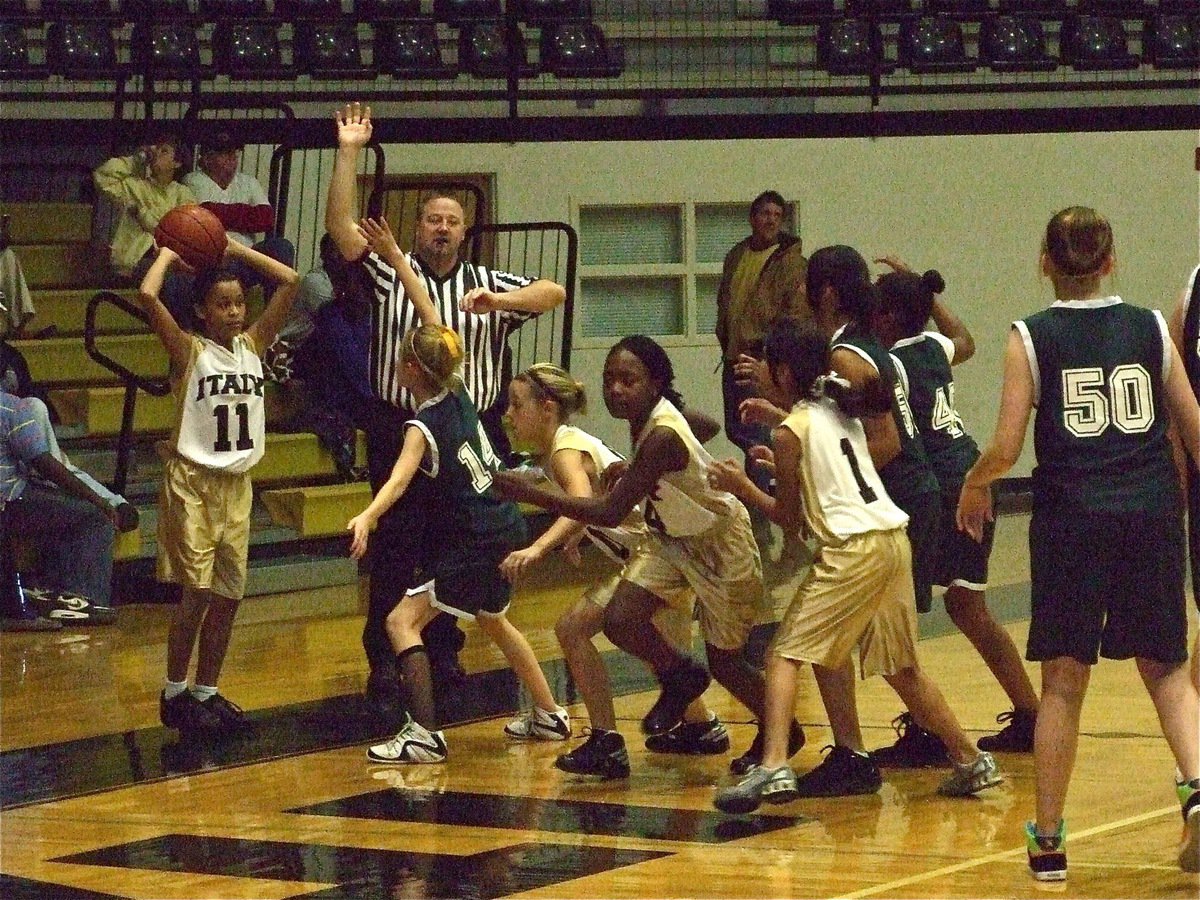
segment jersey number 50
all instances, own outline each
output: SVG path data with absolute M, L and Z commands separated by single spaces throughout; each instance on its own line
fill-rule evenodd
M 1126 364 L 1114 368 L 1106 381 L 1103 369 L 1096 367 L 1062 370 L 1063 410 L 1064 427 L 1073 435 L 1080 438 L 1098 437 L 1106 431 L 1111 424 L 1126 434 L 1143 433 L 1150 429 L 1155 420 L 1152 380 L 1146 369 L 1139 364 Z

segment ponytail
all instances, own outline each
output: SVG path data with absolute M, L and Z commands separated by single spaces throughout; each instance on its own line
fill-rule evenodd
M 811 396 L 815 399 L 826 397 L 832 400 L 843 414 L 855 418 L 860 418 L 882 414 L 891 410 L 893 397 L 889 387 L 879 376 L 873 376 L 860 386 L 854 387 L 847 381 L 835 375 L 820 376 L 814 386 Z

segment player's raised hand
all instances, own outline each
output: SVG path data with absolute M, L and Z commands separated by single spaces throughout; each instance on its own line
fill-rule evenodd
M 188 273 L 194 273 L 194 269 L 186 263 L 178 253 L 166 246 L 158 246 L 158 253 L 159 257 L 165 258 L 167 263 L 168 267 Z
M 347 104 L 342 110 L 335 110 L 335 119 L 337 123 L 337 133 L 339 147 L 360 148 L 364 146 L 370 141 L 372 134 L 371 114 L 369 106 L 361 105 L 357 100 Z
M 911 273 L 915 274 L 914 270 L 905 262 L 897 256 L 893 254 L 879 257 L 872 260 L 876 263 L 885 265 L 895 272 L 902 273 Z
M 379 219 L 363 218 L 357 226 L 358 233 L 368 242 L 371 249 L 382 259 L 390 261 L 396 258 L 401 252 L 399 247 L 387 221 L 383 217 Z

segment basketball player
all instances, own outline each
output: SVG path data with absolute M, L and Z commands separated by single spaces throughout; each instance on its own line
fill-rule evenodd
M 546 363 L 530 367 L 511 380 L 506 420 L 518 445 L 527 451 L 558 487 L 571 496 L 590 497 L 600 492 L 603 472 L 623 459 L 599 439 L 569 424 L 569 416 L 586 408 L 585 388 L 560 367 Z M 603 628 L 604 610 L 620 582 L 619 572 L 600 578 L 555 624 L 556 635 L 590 718 L 591 729 L 587 742 L 557 759 L 556 766 L 567 772 L 611 778 L 629 775 L 628 757 L 623 736 L 617 730 L 608 672 L 592 640 Z M 568 517 L 559 517 L 534 543 L 509 555 L 500 568 L 512 580 L 560 544 L 578 565 L 580 540 L 586 538 L 622 570 L 646 537 L 646 525 L 639 505 L 617 527 L 586 526 Z M 681 724 L 663 734 L 649 736 L 645 745 L 653 752 L 696 754 L 721 754 L 730 748 L 727 729 L 699 698 L 687 708 Z M 688 653 L 692 643 L 692 608 L 663 607 L 654 622 L 672 645 Z
M 758 488 L 732 459 L 709 467 L 709 482 L 756 506 L 787 532 L 796 533 L 803 523 L 820 545 L 813 565 L 784 616 L 767 655 L 766 741 L 762 760 L 735 785 L 717 792 L 714 804 L 721 811 L 737 814 L 755 811 L 762 800 L 784 804 L 802 795 L 785 753 L 787 726 L 795 707 L 796 677 L 804 661 L 834 671 L 851 664 L 853 648 L 858 645 L 862 676 L 881 674 L 925 727 L 938 735 L 950 750 L 955 769 L 938 790 L 948 796 L 968 796 L 1001 782 L 991 755 L 977 750 L 950 710 L 942 694 L 917 664 L 914 589 L 905 513 L 890 500 L 873 465 L 865 432 L 857 416 L 889 413 L 895 399 L 890 383 L 877 377 L 857 388 L 829 373 L 830 355 L 827 337 L 815 325 L 780 319 L 768 329 L 763 348 L 775 388 L 793 410 L 773 435 L 776 490 L 774 498 Z
M 1169 322 L 1171 334 L 1184 365 L 1192 391 L 1200 400 L 1200 266 L 1192 273 Z M 1190 553 L 1193 595 L 1196 605 L 1200 609 L 1200 470 L 1192 459 L 1184 454 L 1186 470 Z M 1200 692 L 1200 632 L 1192 651 L 1192 681 Z
M 1200 458 L 1200 413 L 1162 315 L 1105 294 L 1102 283 L 1115 266 L 1113 235 L 1108 221 L 1091 208 L 1069 207 L 1052 216 L 1044 237 L 1040 268 L 1054 286 L 1055 304 L 1014 324 L 1007 345 L 999 416 L 993 442 L 966 475 L 958 508 L 958 524 L 980 541 L 984 522 L 992 516 L 991 485 L 1018 460 L 1033 409 L 1037 464 L 1033 474 L 1033 510 L 1029 529 L 1032 613 L 1026 658 L 1042 663 L 1042 697 L 1035 728 L 1036 818 L 1025 826 L 1029 866 L 1038 881 L 1066 879 L 1064 806 L 1077 749 L 1079 718 L 1091 671 L 1099 656 L 1114 659 L 1134 658 L 1177 764 L 1184 825 L 1177 861 L 1185 871 L 1200 871 L 1200 736 L 1197 731 L 1200 702 L 1188 673 L 1182 501 L 1168 436 L 1168 422 L 1174 420 L 1193 460 Z
M 937 522 L 940 512 L 939 491 L 891 356 L 870 333 L 869 325 L 875 297 L 866 260 L 852 247 L 836 245 L 819 249 L 811 256 L 807 276 L 807 297 L 813 308 L 815 322 L 831 343 L 830 362 L 832 370 L 858 389 L 879 378 L 892 389 L 891 410 L 861 416 L 871 460 L 891 499 L 908 516 L 907 533 L 911 547 L 914 588 L 917 611 L 930 609 Z M 835 669 L 822 664 L 813 665 L 815 676 L 835 740 L 833 749 L 818 767 L 798 779 L 799 796 L 845 796 L 878 792 L 882 782 L 877 764 L 865 749 L 856 705 L 854 672 L 848 661 Z M 910 717 L 905 717 L 901 749 L 909 765 L 949 765 L 951 761 L 939 738 Z
M 441 612 L 476 622 L 502 652 L 532 697 L 537 709 L 506 727 L 505 733 L 517 739 L 566 740 L 571 734 L 568 712 L 557 704 L 527 639 L 505 618 L 512 590 L 498 567 L 508 554 L 528 541 L 524 519 L 515 504 L 499 499 L 491 487 L 499 462 L 457 373 L 465 352 L 458 333 L 442 325 L 429 295 L 398 247 L 386 222 L 364 221 L 360 227 L 372 250 L 406 279 L 405 288 L 423 324 L 405 333 L 396 367 L 398 382 L 413 395 L 417 412 L 405 423 L 402 447 L 391 474 L 365 511 L 349 521 L 346 529 L 352 532 L 351 555 L 358 560 L 365 554 L 371 529 L 417 478 L 425 480 L 431 515 L 427 530 L 430 581 L 408 590 L 386 619 L 387 634 L 396 653 L 408 710 L 404 723 L 393 739 L 368 749 L 368 760 L 379 763 L 441 763 L 447 758 L 445 735 L 437 729 L 431 666 L 420 632 Z
M 950 618 L 976 648 L 1013 703 L 1013 711 L 1001 714 L 996 720 L 1008 723 L 998 734 L 980 738 L 979 748 L 990 751 L 1032 752 L 1038 699 L 1011 635 L 997 623 L 984 602 L 988 565 L 994 534 L 994 523 L 986 522 L 982 542 L 976 542 L 955 527 L 955 509 L 964 476 L 980 454 L 974 440 L 966 431 L 955 406 L 955 384 L 951 368 L 972 357 L 975 343 L 968 329 L 937 296 L 946 288 L 940 273 L 933 269 L 920 276 L 894 257 L 879 259 L 893 270 L 876 280 L 878 303 L 871 330 L 891 352 L 932 469 L 939 484 L 942 504 L 934 582 L 947 588 L 943 601 Z M 912 754 L 901 752 L 915 734 L 902 718 L 897 720 L 902 736 L 895 746 L 874 752 L 876 763 L 903 765 Z M 931 315 L 939 330 L 924 331 Z
M 711 460 L 680 410 L 683 401 L 673 386 L 674 372 L 664 349 L 647 336 L 624 337 L 609 351 L 604 368 L 604 401 L 612 416 L 629 421 L 634 459 L 609 493 L 588 497 L 568 496 L 532 486 L 515 474 L 503 474 L 496 480 L 504 494 L 594 526 L 616 527 L 643 501 L 650 536 L 626 567 L 604 614 L 604 632 L 615 645 L 645 661 L 663 686 L 660 696 L 641 722 L 648 735 L 662 735 L 679 724 L 688 706 L 705 691 L 711 679 L 705 668 L 662 636 L 651 620 L 665 606 L 687 607 L 695 599 L 712 675 L 762 721 L 764 676 L 746 662 L 741 652 L 763 599 L 761 561 L 746 509 L 734 496 L 709 486 L 706 475 Z M 762 743 L 757 743 L 732 765 L 750 768 Z M 792 754 L 804 743 L 798 724 L 793 730 Z
M 244 290 L 231 266 L 224 264 L 197 273 L 193 284 L 198 334 L 183 330 L 160 299 L 164 280 L 170 269 L 184 267 L 175 251 L 161 247 L 141 284 L 139 300 L 168 355 L 176 410 L 170 439 L 158 446 L 164 467 L 159 499 L 157 576 L 161 580 L 182 585 L 182 597 L 168 633 L 166 682 L 159 702 L 162 724 L 185 732 L 242 730 L 248 725 L 242 709 L 217 692 L 217 684 L 246 580 L 252 495 L 249 471 L 265 450 L 264 378 L 259 354 L 270 344 L 288 314 L 300 281 L 294 269 L 230 240 L 225 252 L 225 262 L 238 262 L 251 267 L 276 286 L 261 317 L 247 328 Z M 197 635 L 199 642 L 194 686 L 189 691 L 187 677 Z

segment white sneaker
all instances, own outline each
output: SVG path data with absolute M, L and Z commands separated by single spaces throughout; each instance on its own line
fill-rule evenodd
M 987 752 L 980 752 L 972 762 L 967 764 L 954 763 L 954 772 L 939 785 L 938 793 L 944 796 L 966 797 L 1000 784 L 1003 780 L 992 755 Z
M 504 727 L 505 735 L 515 739 L 528 740 L 561 741 L 567 740 L 571 735 L 570 719 L 566 710 L 560 707 L 551 712 L 535 707 L 523 714 Z
M 385 743 L 370 747 L 367 753 L 369 761 L 380 763 L 421 763 L 430 764 L 444 762 L 448 753 L 442 731 L 430 732 L 409 717 L 396 736 Z

